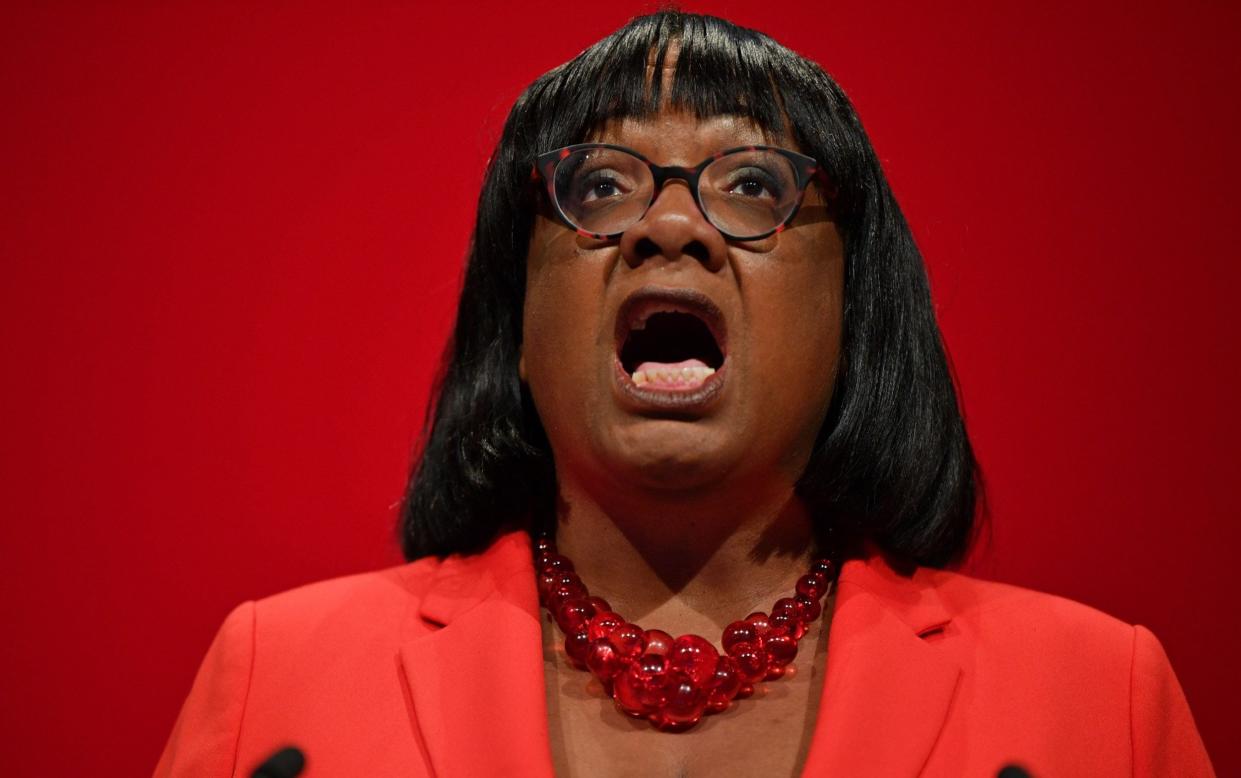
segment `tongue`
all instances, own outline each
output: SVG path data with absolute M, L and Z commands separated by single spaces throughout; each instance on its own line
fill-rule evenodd
M 707 367 L 704 362 L 694 358 L 693 358 L 674 363 L 652 362 L 643 362 L 637 367 L 636 371 L 648 372 L 662 370 L 679 370 L 684 367 Z

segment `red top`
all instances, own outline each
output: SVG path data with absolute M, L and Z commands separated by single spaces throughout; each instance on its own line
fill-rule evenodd
M 540 624 L 529 537 L 519 532 L 503 535 L 482 555 L 421 560 L 386 570 L 319 583 L 237 607 L 226 619 L 206 656 L 157 768 L 156 776 L 245 776 L 282 745 L 298 745 L 308 757 L 304 778 L 344 776 L 553 776 L 547 728 Z M 843 565 L 830 629 L 824 689 L 804 776 L 993 776 L 1006 764 L 1019 763 L 1034 776 L 1210 776 L 1214 774 L 1180 686 L 1157 639 L 1148 631 L 1061 598 L 924 567 L 902 576 L 876 554 Z

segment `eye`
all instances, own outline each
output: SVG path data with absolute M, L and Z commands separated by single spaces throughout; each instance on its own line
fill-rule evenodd
M 750 197 L 760 197 L 769 192 L 762 181 L 753 178 L 749 178 L 738 182 L 732 187 L 731 191 L 735 193 Z
M 597 169 L 585 173 L 576 179 L 573 190 L 577 195 L 576 200 L 583 203 L 620 197 L 629 194 L 631 190 L 622 176 L 610 169 Z
M 722 189 L 729 194 L 740 197 L 755 199 L 780 200 L 784 194 L 779 177 L 760 167 L 748 166 L 731 172 Z
M 608 168 L 598 168 L 591 170 L 580 170 L 573 177 L 571 190 L 572 200 L 581 204 L 593 203 L 598 206 L 604 201 L 621 199 L 633 192 L 632 182 L 619 171 Z

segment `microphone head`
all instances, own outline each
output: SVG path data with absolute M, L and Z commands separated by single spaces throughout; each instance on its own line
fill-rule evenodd
M 276 752 L 258 767 L 252 775 L 252 778 L 294 778 L 302 772 L 305 764 L 304 754 L 297 747 L 286 747 Z
M 1002 767 L 997 774 L 997 778 L 1031 778 L 1030 773 L 1025 769 L 1019 765 L 1013 764 L 1009 764 Z

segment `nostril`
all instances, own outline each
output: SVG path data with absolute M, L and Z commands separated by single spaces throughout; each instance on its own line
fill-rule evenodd
M 653 239 L 646 237 L 642 237 L 635 242 L 633 250 L 634 254 L 639 261 L 646 261 L 656 256 L 667 255 Z M 680 254 L 691 257 L 704 264 L 710 264 L 710 249 L 702 242 L 696 239 L 690 241 L 681 248 Z
M 710 252 L 706 245 L 696 239 L 683 246 L 682 252 L 704 264 L 709 264 L 710 260 Z
M 637 258 L 644 261 L 656 256 L 660 253 L 660 248 L 654 241 L 647 237 L 642 237 L 636 243 L 634 247 L 634 252 Z

